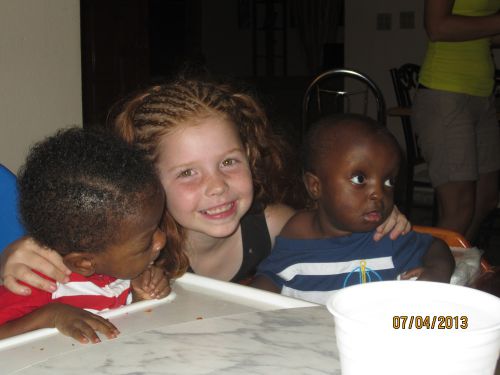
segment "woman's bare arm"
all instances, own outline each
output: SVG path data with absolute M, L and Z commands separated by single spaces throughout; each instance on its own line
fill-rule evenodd
M 490 37 L 500 33 L 500 13 L 487 16 L 465 16 L 452 14 L 452 10 L 455 0 L 425 0 L 425 7 L 424 16 L 425 26 L 428 36 L 431 41 L 454 42 L 458 42 Z

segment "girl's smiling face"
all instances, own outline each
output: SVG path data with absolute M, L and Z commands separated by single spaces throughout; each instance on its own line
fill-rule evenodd
M 157 165 L 161 181 L 166 193 L 167 208 L 176 221 L 187 230 L 218 238 L 230 236 L 238 229 L 241 217 L 249 210 L 253 197 L 252 178 L 245 150 L 235 125 L 223 117 L 215 116 L 205 118 L 193 124 L 181 125 L 162 137 Z

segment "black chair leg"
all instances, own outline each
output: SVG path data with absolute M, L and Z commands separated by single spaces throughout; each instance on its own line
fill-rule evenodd
M 435 192 L 433 194 L 432 214 L 432 226 L 437 226 L 438 217 L 439 215 L 438 211 L 438 207 L 437 196 Z
M 411 218 L 411 214 L 413 206 L 413 195 L 414 191 L 413 174 L 413 166 L 409 164 L 407 164 L 405 174 L 406 174 L 405 187 L 405 194 L 404 213 L 407 217 L 409 219 Z

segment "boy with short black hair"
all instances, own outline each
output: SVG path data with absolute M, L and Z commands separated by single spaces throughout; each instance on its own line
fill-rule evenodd
M 385 237 L 379 243 L 373 240 L 373 231 L 387 218 L 393 207 L 394 186 L 401 162 L 401 152 L 397 141 L 387 129 L 368 117 L 350 114 L 325 117 L 312 126 L 305 140 L 304 153 L 304 181 L 309 194 L 316 203 L 315 209 L 296 213 L 284 227 L 270 256 L 260 264 L 253 286 L 318 303 L 325 303 L 332 291 L 351 285 L 366 282 L 418 276 L 419 280 L 448 282 L 454 269 L 454 259 L 447 245 L 443 242 L 428 235 L 411 232 L 394 240 Z
M 62 256 L 65 264 L 73 272 L 68 283 L 60 284 L 52 294 L 35 288 L 30 296 L 18 296 L 0 286 L 0 339 L 40 328 L 53 327 L 83 343 L 100 341 L 95 331 L 99 331 L 111 338 L 120 333 L 112 323 L 91 312 L 118 307 L 128 303 L 131 290 L 134 300 L 158 298 L 168 295 L 170 289 L 163 269 L 152 265 L 165 245 L 166 235 L 159 227 L 164 207 L 164 192 L 151 162 L 145 159 L 143 152 L 110 135 L 74 128 L 59 132 L 36 145 L 31 151 L 19 175 L 20 209 L 23 222 L 30 236 L 41 245 L 55 250 Z

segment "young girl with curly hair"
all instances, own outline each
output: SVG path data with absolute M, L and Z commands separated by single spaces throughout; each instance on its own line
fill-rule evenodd
M 166 193 L 164 224 L 172 234 L 172 226 L 177 227 L 177 236 L 170 235 L 166 242 L 170 254 L 177 253 L 179 266 L 198 274 L 226 281 L 243 282 L 254 274 L 257 266 L 270 252 L 275 238 L 295 211 L 289 204 L 299 208 L 301 183 L 285 142 L 274 133 L 261 106 L 252 95 L 226 84 L 183 78 L 161 85 L 152 86 L 123 100 L 111 109 L 107 126 L 126 141 L 143 149 L 154 163 Z M 40 261 L 40 255 L 47 259 L 47 254 L 22 242 L 6 249 L 4 257 L 3 279 L 8 288 L 29 294 L 29 290 L 18 287 L 16 279 L 22 279 L 35 286 L 51 287 L 30 272 L 26 263 L 62 279 L 64 268 L 56 257 L 50 254 L 50 262 Z M 391 231 L 391 239 L 409 231 L 410 224 L 395 208 L 388 219 L 377 229 L 376 240 Z

